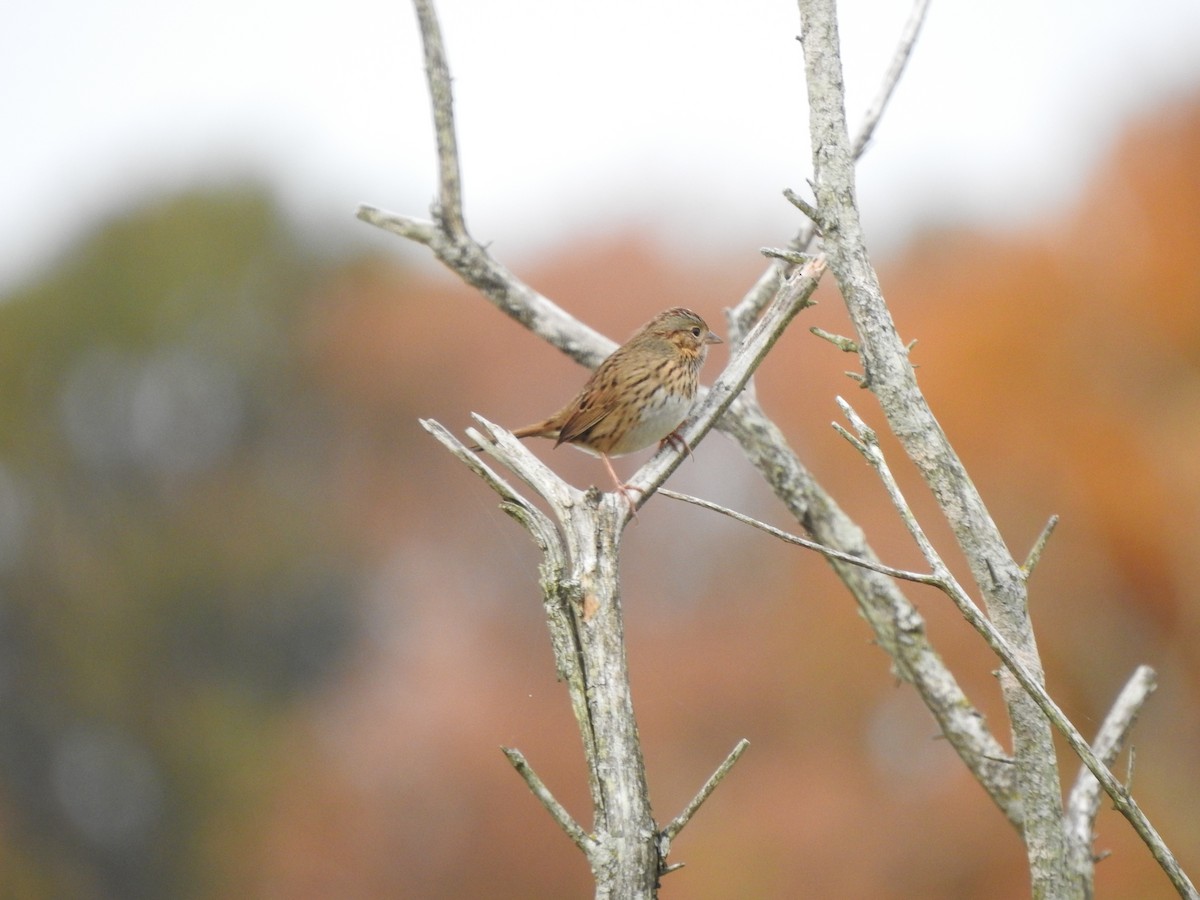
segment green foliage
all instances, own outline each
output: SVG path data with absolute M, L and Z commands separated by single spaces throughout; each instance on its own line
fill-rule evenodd
M 262 191 L 248 188 L 177 196 L 99 227 L 56 271 L 0 303 L 0 624 L 0 699 L 5 709 L 0 738 L 0 796 L 9 815 L 0 836 L 0 860 L 20 856 L 22 883 L 55 896 L 157 897 L 222 894 L 222 865 L 236 835 L 250 840 L 255 807 L 267 795 L 280 718 L 288 703 L 327 674 L 351 634 L 345 562 L 324 511 L 321 404 L 309 385 L 296 337 L 309 303 L 305 286 L 321 276 Z

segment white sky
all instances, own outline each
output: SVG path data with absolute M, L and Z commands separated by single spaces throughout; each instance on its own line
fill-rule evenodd
M 434 193 L 433 139 L 414 14 L 407 0 L 340 0 L 336 5 L 277 0 L 207 0 L 203 3 L 164 3 L 159 0 L 41 0 L 9 6 L 0 33 L 0 291 L 33 274 L 98 217 L 163 190 L 251 173 L 268 179 L 306 225 L 328 228 L 330 241 L 374 237 L 351 214 L 360 200 L 423 216 Z M 439 0 L 454 77 L 469 226 L 509 262 L 592 229 L 642 222 L 661 227 L 666 244 L 681 249 L 748 248 L 783 242 L 799 220 L 779 195 L 783 187 L 802 189 L 809 170 L 797 5 L 789 0 L 617 0 L 598 3 L 528 0 Z M 935 0 L 914 59 L 861 170 L 860 192 L 873 236 L 887 246 L 928 220 L 1020 222 L 1051 212 L 1070 198 L 1127 120 L 1200 89 L 1200 1 L 1188 0 L 1011 0 L 1002 4 Z M 874 93 L 909 3 L 857 0 L 842 4 L 842 32 L 852 122 Z

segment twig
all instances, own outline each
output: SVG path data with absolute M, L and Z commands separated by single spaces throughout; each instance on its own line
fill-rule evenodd
M 511 433 L 474 412 L 472 417 L 482 429 L 468 428 L 466 433 L 478 442 L 487 452 L 500 460 L 557 510 L 582 501 L 583 493 L 565 482 Z
M 921 616 L 889 577 L 866 566 L 876 561 L 859 528 L 843 514 L 803 468 L 776 427 L 759 409 L 756 401 L 743 395 L 735 406 L 732 434 L 770 483 L 796 486 L 780 492 L 781 499 L 806 529 L 825 536 L 824 548 L 834 542 L 849 549 L 849 562 L 826 556 L 857 602 L 862 615 L 874 633 L 876 643 L 891 657 L 897 675 L 912 685 L 935 718 L 943 734 L 968 769 L 1019 833 L 1023 824 L 1023 806 L 1014 786 L 1014 771 L 1009 758 L 927 638 Z M 682 499 L 684 495 L 670 491 L 669 496 Z M 707 508 L 715 508 L 706 501 L 698 502 Z
M 875 129 L 897 86 L 909 59 L 927 13 L 930 0 L 915 0 L 913 6 L 879 90 L 867 111 L 852 144 L 853 158 L 857 161 L 868 146 Z
M 598 845 L 574 820 L 566 810 L 557 800 L 528 763 L 522 753 L 515 748 L 501 747 L 502 751 L 533 793 L 566 834 L 589 858 Z
M 852 339 L 843 336 L 830 333 L 819 327 L 813 326 L 809 330 L 813 335 L 832 344 L 840 350 L 844 352 L 853 353 L 858 353 L 860 348 L 857 342 Z
M 1200 896 L 1166 844 L 1124 786 L 1119 782 L 1045 690 L 1041 680 L 1030 673 L 1013 648 L 984 615 L 957 581 L 928 539 L 904 497 L 889 468 L 874 433 L 844 400 L 837 398 L 858 434 L 857 438 L 841 430 L 875 469 L 896 509 L 914 538 L 934 573 L 942 582 L 938 586 L 952 599 L 962 615 L 981 636 L 1052 725 L 1058 730 L 1142 839 L 1181 896 L 1200 900 Z
M 834 428 L 864 456 L 869 464 L 876 469 L 894 506 L 924 557 L 943 586 L 950 571 L 945 565 L 900 491 L 883 454 L 876 434 L 843 398 L 837 396 L 836 401 L 856 432 L 857 437 L 835 422 Z
M 1091 746 L 1098 758 L 1111 767 L 1132 730 L 1141 711 L 1156 687 L 1156 674 L 1149 666 L 1139 666 L 1122 689 L 1101 725 Z M 1074 865 L 1090 885 L 1093 879 L 1094 865 L 1097 857 L 1092 848 L 1094 825 L 1100 807 L 1101 787 L 1095 777 L 1088 769 L 1081 767 L 1066 803 L 1065 816 L 1069 847 Z M 1130 791 L 1134 751 L 1131 746 L 1129 753 L 1127 777 L 1124 786 L 1126 791 Z
M 1016 644 L 1027 672 L 1040 682 L 1043 676 L 1026 604 L 1026 585 L 983 501 L 921 392 L 870 260 L 856 198 L 855 158 L 845 116 L 845 77 L 842 66 L 835 0 L 799 0 L 816 202 L 826 229 L 823 243 L 860 343 L 860 357 L 867 383 L 876 396 L 893 432 L 932 490 L 968 562 L 993 622 L 1011 644 Z M 1011 723 L 1018 784 L 1025 808 L 1023 835 L 1034 895 L 1064 896 L 1073 881 L 1066 867 L 1066 839 L 1063 831 L 1061 788 L 1051 729 L 1037 706 L 1007 674 L 1000 682 Z
M 783 193 L 786 199 L 812 221 L 819 231 L 823 229 L 822 219 L 819 210 L 796 193 L 790 189 L 785 189 Z
M 433 222 L 385 211 L 366 204 L 361 204 L 358 209 L 356 215 L 361 220 L 403 238 L 428 246 L 432 246 L 441 233 Z
M 825 556 L 889 576 L 936 587 L 951 597 L 969 622 L 1039 703 L 1045 704 L 1044 711 L 1080 756 L 1088 770 L 1103 766 L 1098 757 L 1100 741 L 1096 755 L 1084 745 L 1082 750 L 1077 744 L 1082 742 L 1082 738 L 1050 698 L 1017 661 L 1015 653 L 989 623 L 951 574 L 932 547 L 895 482 L 879 450 L 875 435 L 849 407 L 845 404 L 850 420 L 860 426 L 861 441 L 842 428 L 842 433 L 877 469 L 894 504 L 936 573 L 926 574 L 903 570 L 859 558 L 788 533 L 753 518 L 714 503 L 667 489 L 659 490 L 663 495 L 719 513 L 790 543 L 813 550 Z M 1136 806 L 1130 796 L 1113 799 L 1118 809 Z M 1118 701 L 1118 709 L 1133 701 Z M 1152 679 L 1153 670 L 1145 669 Z M 1132 727 L 1131 719 L 1124 727 Z M 1091 783 L 1097 783 L 1093 774 Z
M 813 258 L 812 254 L 799 252 L 795 250 L 764 247 L 760 249 L 760 253 L 767 258 L 778 259 L 794 265 L 802 265 L 807 263 Z
M 671 843 L 726 776 L 750 745 L 749 741 L 744 738 L 739 740 L 735 747 L 687 805 L 660 833 L 660 855 L 663 860 L 667 857 Z
M 538 516 L 543 515 L 509 484 L 505 479 L 484 463 L 447 429 L 434 419 L 418 419 L 419 424 L 494 490 L 505 502 L 517 505 L 529 513 Z
M 1039 561 L 1048 541 L 1059 522 L 1059 517 L 1056 513 L 1050 517 L 1030 551 L 1029 555 L 1020 568 L 1027 581 Z
M 616 343 L 569 315 L 554 303 L 515 277 L 470 236 L 465 225 L 451 86 L 452 82 L 438 22 L 430 0 L 414 0 L 425 50 L 426 72 L 434 117 L 438 151 L 439 171 L 438 198 L 431 210 L 433 222 L 386 211 L 364 203 L 356 210 L 358 219 L 427 246 L 441 262 L 488 298 L 503 312 L 581 364 L 593 369 L 616 348 Z
M 875 97 L 865 113 L 854 142 L 854 158 L 858 159 L 865 150 L 890 101 L 910 58 L 929 6 L 929 0 L 914 0 L 912 10 L 895 48 L 892 58 Z M 768 267 L 738 304 L 728 312 L 726 317 L 731 341 L 736 344 L 759 316 L 777 289 L 779 280 L 784 276 L 787 262 L 780 262 Z M 816 228 L 811 217 L 792 238 L 789 247 L 798 252 L 806 252 L 816 235 Z
M 463 214 L 460 167 L 453 108 L 452 83 L 439 23 L 429 0 L 414 0 L 420 28 L 425 57 L 427 81 L 432 102 L 438 155 L 439 197 L 435 215 L 442 230 L 450 237 L 465 237 L 467 233 Z
M 723 515 L 773 536 L 783 541 L 812 550 L 828 558 L 837 560 L 891 577 L 941 588 L 942 581 L 935 575 L 899 569 L 832 548 L 787 532 L 739 512 L 706 500 L 661 487 L 658 493 Z

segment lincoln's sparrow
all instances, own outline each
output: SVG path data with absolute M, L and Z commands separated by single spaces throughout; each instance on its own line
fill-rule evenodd
M 555 439 L 555 446 L 568 442 L 602 458 L 619 491 L 629 500 L 628 489 L 617 476 L 608 458 L 632 453 L 659 442 L 683 441 L 676 432 L 690 411 L 697 392 L 699 371 L 708 353 L 708 345 L 722 342 L 696 313 L 684 308 L 671 308 L 657 315 L 600 364 L 575 398 L 551 417 L 512 432 L 517 438 L 540 437 Z

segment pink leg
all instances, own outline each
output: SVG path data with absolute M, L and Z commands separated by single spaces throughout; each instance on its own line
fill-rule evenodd
M 634 502 L 630 495 L 631 491 L 640 491 L 640 489 L 629 486 L 623 483 L 617 475 L 607 455 L 601 454 L 601 458 L 614 482 L 616 489 L 624 498 L 628 504 L 631 512 L 636 520 L 637 514 Z
M 693 456 L 692 451 L 686 440 L 677 431 L 673 431 L 660 441 L 658 450 L 661 451 L 665 445 L 669 445 L 676 450 L 682 449 L 686 452 L 688 456 Z

